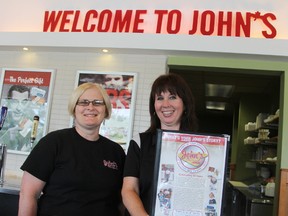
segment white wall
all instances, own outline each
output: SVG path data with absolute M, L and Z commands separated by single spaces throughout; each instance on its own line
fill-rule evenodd
M 90 53 L 49 52 L 18 52 L 10 51 L 8 52 L 0 52 L 0 68 L 8 68 L 6 67 L 18 68 L 56 69 L 56 73 L 53 93 L 50 119 L 48 131 L 52 131 L 63 128 L 69 127 L 70 117 L 67 110 L 67 102 L 71 92 L 74 88 L 77 70 L 109 71 L 136 72 L 138 73 L 136 108 L 134 115 L 133 137 L 139 132 L 142 132 L 148 128 L 149 124 L 149 110 L 148 106 L 151 83 L 161 74 L 166 73 L 166 56 L 160 55 L 117 55 Z M 18 184 L 22 174 L 20 167 L 27 156 L 24 155 L 8 153 L 6 163 L 6 180 L 13 182 L 15 179 L 15 184 Z
M 288 45 L 287 40 L 273 39 L 246 38 L 240 37 L 223 37 L 191 35 L 151 34 L 125 34 L 105 33 L 101 34 L 77 33 L 66 33 L 20 32 L 0 32 L 0 49 L 2 49 L 27 46 L 36 48 L 39 47 L 44 47 L 47 51 L 50 48 L 67 49 L 71 48 L 78 49 L 91 49 L 100 50 L 103 48 L 139 50 L 153 50 L 153 53 L 162 52 L 170 52 L 183 54 L 185 52 L 189 54 L 195 52 L 200 53 L 205 52 L 212 53 L 260 55 L 277 56 L 288 56 Z

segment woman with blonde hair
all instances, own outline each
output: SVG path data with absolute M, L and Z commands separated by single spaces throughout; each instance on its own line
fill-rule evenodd
M 108 96 L 105 90 L 99 85 L 92 83 L 84 83 L 79 86 L 73 91 L 68 104 L 68 110 L 70 114 L 74 119 L 74 126 L 71 128 L 61 129 L 50 133 L 43 137 L 31 152 L 21 168 L 24 172 L 20 191 L 19 210 L 18 216 L 50 216 L 54 215 L 61 216 L 89 216 L 93 215 L 104 216 L 120 216 L 122 176 L 125 157 L 125 153 L 120 145 L 100 135 L 99 130 L 101 125 L 104 120 L 109 118 L 111 114 L 111 104 Z

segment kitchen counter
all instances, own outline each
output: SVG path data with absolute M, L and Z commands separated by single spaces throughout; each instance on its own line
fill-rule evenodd
M 228 200 L 226 208 L 226 214 L 224 215 L 231 216 L 273 216 L 273 201 L 274 201 L 273 197 L 269 197 L 265 196 L 260 193 L 260 188 L 256 186 L 247 185 L 242 182 L 232 181 L 228 181 L 227 190 L 227 200 Z
M 260 203 L 269 204 L 273 205 L 273 197 L 269 197 L 261 194 L 259 188 L 252 186 L 245 185 L 245 184 L 241 182 L 237 182 L 229 181 L 229 182 L 234 188 L 238 190 L 249 200 L 254 203 Z

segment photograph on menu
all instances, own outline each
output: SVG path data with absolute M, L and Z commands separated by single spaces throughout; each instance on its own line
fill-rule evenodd
M 3 68 L 1 76 L 1 107 L 7 107 L 7 112 L 5 120 L 0 132 L 0 143 L 5 144 L 7 147 L 8 152 L 11 152 L 23 154 L 28 154 L 38 142 L 47 132 L 48 122 L 49 122 L 50 100 L 54 76 L 54 70 L 45 70 Z
M 76 84 L 77 86 L 83 83 L 89 82 L 96 83 L 102 86 L 106 91 L 110 98 L 112 106 L 112 114 L 109 120 L 105 120 L 100 129 L 100 134 L 120 144 L 125 149 L 126 144 L 128 144 L 131 138 L 135 104 L 136 94 L 136 90 L 137 74 L 129 72 L 106 72 L 84 71 L 78 71 L 77 75 Z

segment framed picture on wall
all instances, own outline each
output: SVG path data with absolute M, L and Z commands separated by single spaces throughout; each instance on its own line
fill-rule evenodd
M 151 215 L 156 216 L 181 215 L 221 215 L 225 181 L 226 177 L 225 171 L 227 166 L 227 154 L 228 136 L 221 135 L 197 134 L 186 132 L 176 131 L 158 130 L 157 134 L 157 138 L 154 181 L 153 196 L 153 206 Z
M 23 154 L 29 154 L 32 149 L 47 132 L 49 120 L 50 109 L 55 71 L 47 69 L 30 69 L 2 68 L 1 83 L 0 89 L 1 95 L 1 107 L 5 105 L 8 109 L 6 118 L 2 128 L 0 131 L 0 143 L 6 144 L 8 152 Z M 31 133 L 36 116 L 40 117 L 36 124 L 34 124 L 34 130 L 33 137 L 35 134 L 35 140 L 31 141 Z
M 137 73 L 125 72 L 108 72 L 86 71 L 77 71 L 76 86 L 88 82 L 98 83 L 105 88 L 110 98 L 112 105 L 112 114 L 109 120 L 105 120 L 100 129 L 100 134 L 120 144 L 125 150 L 131 138 L 133 124 L 135 105 L 136 95 L 136 91 Z

